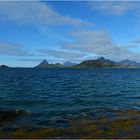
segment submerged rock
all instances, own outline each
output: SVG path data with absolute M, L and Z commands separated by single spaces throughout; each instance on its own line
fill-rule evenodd
M 60 128 L 56 127 L 52 128 L 46 126 L 46 128 L 35 128 L 31 130 L 20 128 L 10 131 L 0 131 L 0 138 L 15 139 L 140 139 L 140 111 L 136 110 L 126 110 L 124 111 L 120 111 L 116 112 L 116 119 L 112 120 L 110 118 L 106 117 L 91 120 L 91 119 L 86 118 L 75 120 L 71 120 L 71 122 L 69 122 L 69 127 Z M 57 123 L 63 123 L 63 121 L 59 119 Z M 21 111 L 17 111 L 18 116 L 19 115 Z M 130 117 L 124 118 L 125 115 Z M 13 113 L 9 114 L 13 116 Z
M 1 124 L 4 123 L 11 121 L 14 121 L 15 119 L 25 113 L 24 112 L 23 110 L 19 110 L 5 109 L 0 109 L 0 122 Z

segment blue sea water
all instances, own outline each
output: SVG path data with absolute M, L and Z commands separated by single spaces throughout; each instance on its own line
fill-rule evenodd
M 30 125 L 34 127 L 67 127 L 67 120 L 72 119 L 77 119 L 84 118 L 95 119 L 102 116 L 107 116 L 112 117 L 114 111 L 134 109 L 140 109 L 140 69 L 105 69 L 101 68 L 79 69 L 57 69 L 0 69 L 0 108 L 8 109 L 23 110 L 26 112 L 22 117 L 18 118 L 14 125 L 16 126 L 24 124 Z

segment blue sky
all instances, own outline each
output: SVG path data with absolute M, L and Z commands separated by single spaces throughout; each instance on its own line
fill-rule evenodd
M 68 60 L 74 62 L 80 62 L 84 60 L 90 59 L 94 59 L 101 56 L 115 61 L 119 61 L 125 59 L 129 59 L 134 60 L 140 62 L 140 2 L 126 1 L 75 1 L 29 1 L 15 1 L 11 2 L 7 1 L 1 1 L 0 4 L 0 64 L 5 64 L 10 66 L 14 66 L 31 67 L 36 65 L 45 58 L 49 63 L 62 63 Z

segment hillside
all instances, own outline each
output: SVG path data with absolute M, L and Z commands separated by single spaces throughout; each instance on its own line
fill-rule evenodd
M 94 68 L 98 67 L 96 68 L 101 67 L 121 67 L 121 65 L 113 61 L 106 59 L 102 57 L 99 58 L 95 60 L 86 60 L 75 66 L 73 67 L 78 68 L 82 68 L 86 67 L 84 68 L 89 67 L 96 67 Z
M 37 68 L 57 68 L 64 67 L 59 63 L 54 64 L 50 64 L 46 61 L 48 60 L 43 60 L 41 63 L 34 67 Z
M 138 62 L 127 59 L 126 59 L 124 60 L 123 60 L 119 62 L 117 62 L 121 65 L 133 67 L 140 67 L 140 63 L 138 63 Z

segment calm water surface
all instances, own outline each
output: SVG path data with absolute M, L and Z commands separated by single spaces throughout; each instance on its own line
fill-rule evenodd
M 140 110 L 140 69 L 0 69 L 0 108 L 9 109 L 18 109 L 26 111 L 23 116 L 17 119 L 17 120 L 13 125 L 17 126 L 23 124 L 29 124 L 35 127 L 67 127 L 67 120 L 72 119 L 76 119 L 88 117 L 90 119 L 95 119 L 102 116 L 108 116 L 112 118 L 115 111 L 131 109 L 136 109 Z

